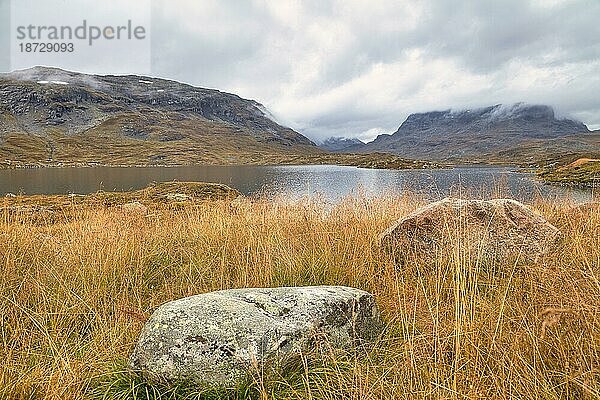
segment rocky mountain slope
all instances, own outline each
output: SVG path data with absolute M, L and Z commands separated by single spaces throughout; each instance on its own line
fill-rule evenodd
M 359 148 L 365 144 L 360 140 L 355 138 L 337 137 L 331 137 L 319 144 L 319 147 L 327 151 L 335 152 L 342 151 L 351 147 L 355 149 Z
M 569 119 L 558 119 L 551 107 L 542 105 L 530 105 L 519 103 L 511 105 L 497 105 L 473 110 L 455 111 L 450 110 L 411 114 L 393 135 L 379 135 L 374 141 L 362 146 L 353 146 L 343 150 L 350 152 L 387 152 L 410 158 L 457 161 L 502 162 L 534 162 L 559 155 L 590 152 L 598 149 L 599 136 L 589 131 L 583 123 Z
M 76 162 L 114 164 L 168 164 L 211 163 L 216 164 L 276 162 L 291 155 L 316 154 L 323 153 L 310 140 L 291 129 L 280 125 L 271 119 L 263 106 L 255 101 L 243 99 L 236 95 L 162 79 L 133 76 L 99 76 L 70 72 L 53 68 L 37 67 L 31 69 L 0 75 L 0 162 L 13 163 L 55 164 Z

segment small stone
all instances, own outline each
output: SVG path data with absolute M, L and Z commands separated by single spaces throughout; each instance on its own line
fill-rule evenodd
M 132 214 L 146 214 L 148 210 L 146 206 L 141 203 L 137 201 L 133 202 L 132 202 L 124 204 L 120 206 L 120 209 L 124 212 Z
M 174 201 L 181 202 L 192 200 L 192 197 L 185 194 L 179 193 L 169 193 L 165 195 L 165 198 L 170 201 Z

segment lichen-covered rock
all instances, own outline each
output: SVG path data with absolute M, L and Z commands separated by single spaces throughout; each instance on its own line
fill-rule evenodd
M 515 200 L 507 199 L 479 200 L 464 200 L 452 198 L 446 198 L 421 208 L 399 220 L 384 232 L 380 238 L 381 244 L 388 250 L 393 252 L 398 260 L 403 260 L 408 255 L 416 255 L 427 261 L 438 259 L 447 259 L 448 252 L 487 261 L 491 261 L 517 257 L 522 260 L 535 260 L 542 254 L 548 251 L 557 241 L 561 233 L 541 215 Z
M 182 202 L 192 200 L 192 197 L 182 193 L 169 193 L 165 195 L 165 198 L 169 201 L 173 201 Z
M 132 202 L 126 203 L 120 206 L 120 209 L 124 212 L 128 214 L 146 214 L 148 210 L 146 206 L 141 203 L 137 201 Z
M 356 340 L 370 339 L 377 335 L 380 323 L 378 310 L 372 295 L 361 290 L 338 286 L 319 286 L 315 287 L 299 287 L 236 289 L 213 292 L 185 298 L 164 304 L 155 311 L 142 330 L 139 340 L 130 358 L 130 368 L 150 378 L 169 381 L 182 380 L 192 381 L 209 386 L 233 387 L 255 369 L 260 368 L 268 362 L 272 365 L 293 355 L 311 348 L 316 341 L 325 340 L 333 346 L 349 346 Z

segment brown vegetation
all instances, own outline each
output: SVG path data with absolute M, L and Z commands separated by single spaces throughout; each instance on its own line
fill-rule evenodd
M 46 221 L 35 216 L 35 211 L 9 212 L 8 199 L 0 216 L 0 358 L 0 399 L 150 398 L 184 398 L 184 394 L 148 386 L 121 371 L 146 318 L 159 304 L 181 297 L 224 288 L 330 284 L 357 287 L 374 293 L 388 327 L 375 346 L 353 353 L 324 351 L 321 358 L 306 362 L 304 367 L 288 376 L 268 377 L 257 375 L 248 392 L 229 394 L 233 397 L 252 396 L 277 399 L 512 398 L 599 398 L 600 388 L 600 215 L 597 211 L 585 214 L 571 212 L 573 205 L 538 202 L 533 206 L 564 233 L 560 244 L 536 263 L 502 263 L 489 270 L 471 262 L 463 243 L 455 242 L 451 256 L 426 265 L 417 256 L 401 270 L 394 268 L 394 260 L 378 246 L 378 237 L 392 222 L 424 204 L 422 200 L 409 195 L 373 199 L 353 198 L 328 208 L 316 200 L 299 202 L 251 200 L 191 202 L 175 209 L 167 203 L 150 203 L 147 215 L 123 213 L 117 206 L 98 204 L 71 204 L 62 216 Z

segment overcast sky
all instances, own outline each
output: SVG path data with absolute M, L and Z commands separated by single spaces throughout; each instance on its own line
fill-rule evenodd
M 394 132 L 409 113 L 452 108 L 457 109 L 523 101 L 552 105 L 563 115 L 574 117 L 596 129 L 600 127 L 600 0 L 465 0 L 387 1 L 365 0 L 155 0 L 152 12 L 152 74 L 234 93 L 260 101 L 282 122 L 317 140 L 330 136 L 348 136 L 369 140 L 378 134 Z M 111 73 L 97 64 L 90 72 Z

